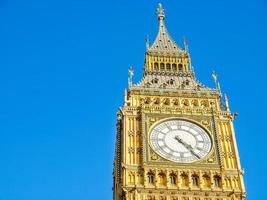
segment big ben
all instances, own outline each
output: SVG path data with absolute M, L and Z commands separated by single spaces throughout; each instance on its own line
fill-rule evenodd
M 227 96 L 222 94 L 216 74 L 211 74 L 215 84 L 215 88 L 209 88 L 197 80 L 192 66 L 189 52 L 186 44 L 182 47 L 178 46 L 167 31 L 165 24 L 165 15 L 163 7 L 159 4 L 157 14 L 159 25 L 157 37 L 151 45 L 147 39 L 143 76 L 137 84 L 132 83 L 133 70 L 129 69 L 129 81 L 128 88 L 125 92 L 124 105 L 117 111 L 117 128 L 113 179 L 113 200 L 238 200 L 245 199 L 246 193 L 243 178 L 244 170 L 241 168 L 233 123 L 236 114 L 230 112 Z

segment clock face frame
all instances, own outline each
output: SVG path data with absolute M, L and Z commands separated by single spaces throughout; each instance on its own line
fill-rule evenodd
M 163 120 L 154 125 L 150 130 L 149 139 L 150 146 L 157 154 L 166 159 L 174 162 L 181 163 L 190 163 L 198 161 L 204 158 L 211 152 L 212 146 L 212 140 L 207 130 L 206 130 L 196 123 L 183 119 L 172 119 Z

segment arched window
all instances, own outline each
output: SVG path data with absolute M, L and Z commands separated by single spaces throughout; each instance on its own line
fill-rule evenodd
M 171 71 L 171 66 L 168 62 L 166 65 L 166 69 L 167 71 Z
M 172 173 L 171 175 L 170 173 L 170 182 L 172 185 L 176 185 L 177 183 L 177 178 L 176 174 Z
M 129 183 L 134 183 L 134 174 L 133 173 L 129 173 L 128 178 L 129 176 Z
M 181 64 L 178 65 L 178 70 L 181 71 L 183 70 L 183 65 Z
M 172 69 L 175 73 L 177 70 L 177 65 L 176 64 L 172 64 Z
M 209 175 L 205 174 L 203 176 L 203 183 L 205 187 L 210 187 L 211 184 Z
M 159 70 L 159 67 L 157 62 L 155 62 L 154 65 L 154 70 L 157 71 Z
M 192 175 L 192 185 L 195 186 L 199 186 L 199 177 L 196 175 Z
M 181 185 L 184 186 L 188 186 L 188 181 L 189 183 L 188 176 L 188 175 L 184 173 L 182 173 L 181 176 Z
M 160 69 L 161 71 L 165 71 L 165 67 L 164 63 L 160 63 Z
M 148 183 L 150 184 L 154 184 L 155 180 L 155 178 L 154 173 L 150 171 L 150 173 L 149 171 L 147 175 L 148 177 Z
M 215 175 L 214 178 L 214 186 L 217 187 L 221 187 L 221 177 L 217 175 Z
M 166 185 L 166 175 L 162 172 L 161 171 L 158 175 L 159 179 L 159 185 L 164 186 Z

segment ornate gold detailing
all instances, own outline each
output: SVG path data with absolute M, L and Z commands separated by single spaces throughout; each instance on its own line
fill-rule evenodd
M 230 200 L 243 200 L 246 195 L 243 180 L 244 172 L 240 165 L 233 124 L 233 120 L 237 115 L 230 112 L 228 100 L 226 94 L 223 103 L 219 84 L 217 80 L 217 74 L 213 73 L 212 77 L 215 83 L 216 89 L 209 88 L 196 80 L 187 46 L 183 49 L 178 46 L 168 33 L 164 23 L 165 15 L 163 8 L 160 4 L 157 11 L 159 22 L 159 32 L 154 42 L 150 47 L 147 39 L 147 47 L 145 56 L 144 75 L 141 81 L 136 84 L 132 84 L 133 69 L 129 70 L 128 78 L 129 88 L 125 91 L 124 102 L 124 107 L 120 108 L 117 114 L 117 129 L 114 165 L 114 200 Z M 151 130 L 159 123 L 168 119 L 183 119 L 196 124 L 205 130 L 210 138 L 212 148 L 206 156 L 193 163 L 180 163 L 172 162 L 163 158 L 151 149 L 149 139 Z M 201 144 L 201 140 L 197 139 L 198 143 Z M 159 147 L 164 148 L 164 145 Z
M 151 160 L 158 160 L 159 157 L 158 156 L 156 153 L 153 153 L 151 156 Z

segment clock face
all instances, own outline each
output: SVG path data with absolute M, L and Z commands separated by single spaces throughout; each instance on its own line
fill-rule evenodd
M 197 161 L 203 158 L 210 152 L 212 143 L 209 135 L 204 129 L 197 125 L 191 122 L 183 120 L 173 119 L 171 120 L 167 120 L 160 123 L 155 126 L 150 133 L 150 144 L 152 149 L 158 154 L 162 157 L 168 160 L 176 162 L 184 163 L 188 163 L 192 162 Z

